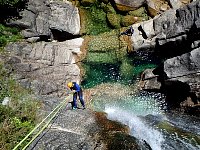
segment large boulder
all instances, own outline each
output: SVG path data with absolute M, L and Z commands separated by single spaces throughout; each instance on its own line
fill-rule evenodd
M 165 60 L 161 65 L 152 71 L 153 75 L 151 75 L 152 77 L 156 76 L 153 81 L 152 78 L 141 81 L 141 85 L 142 89 L 148 90 L 152 90 L 152 87 L 157 86 L 157 82 L 154 82 L 154 80 L 160 82 L 161 86 L 158 90 L 166 95 L 166 101 L 170 109 L 180 107 L 180 103 L 185 106 L 191 100 L 193 105 L 197 105 L 200 98 L 200 93 L 199 89 L 200 85 L 200 78 L 199 74 L 200 70 L 199 58 L 200 54 L 200 43 L 199 36 L 200 32 L 199 23 L 200 17 L 198 13 L 200 10 L 200 1 L 195 1 L 187 5 L 176 10 L 169 10 L 165 12 L 161 15 L 157 16 L 153 19 L 153 24 L 152 31 L 154 31 L 153 36 L 149 38 L 142 36 L 137 36 L 136 33 L 138 33 L 139 25 L 135 29 L 135 38 L 132 34 L 133 48 L 137 48 L 136 50 L 144 49 L 145 40 L 148 39 L 150 43 L 154 43 L 154 49 L 152 49 L 156 54 Z M 144 72 L 143 75 L 147 75 L 150 73 Z M 149 82 L 151 86 L 147 86 Z M 140 45 L 136 44 L 140 42 Z
M 147 0 L 146 2 L 148 14 L 153 18 L 154 17 L 169 9 L 171 7 L 169 6 L 167 1 L 159 0 Z
M 200 8 L 200 3 L 199 1 L 195 1 L 175 11 L 171 10 L 164 13 L 166 14 L 160 16 L 155 19 L 154 20 L 154 24 L 155 32 L 157 36 L 157 47 L 156 51 L 158 52 L 160 56 L 165 57 L 170 57 L 177 56 L 190 51 L 193 49 L 198 47 L 198 44 L 193 44 L 195 41 L 195 43 L 199 41 L 200 25 L 200 18 L 199 14 Z
M 48 5 L 49 3 L 49 1 L 43 0 L 29 0 L 27 6 L 27 8 L 20 12 L 21 19 L 15 20 L 10 20 L 8 24 L 12 26 L 17 26 L 22 29 L 22 34 L 25 38 L 34 37 L 46 36 L 47 38 L 50 37 L 51 33 L 49 27 L 49 23 L 50 9 Z
M 56 38 L 57 34 L 61 33 L 59 34 L 69 35 L 72 37 L 75 35 L 79 35 L 80 29 L 80 20 L 78 8 L 74 6 L 71 2 L 67 1 L 60 1 L 52 0 L 54 1 L 44 0 L 29 0 L 27 6 L 24 10 L 20 12 L 20 17 L 21 19 L 14 20 L 10 20 L 7 25 L 16 26 L 17 26 L 22 29 L 22 34 L 25 38 L 29 38 L 38 37 L 42 40 L 46 41 L 53 38 Z
M 77 7 L 73 6 L 71 2 L 66 2 L 64 3 L 60 1 L 60 2 L 57 1 L 55 2 L 50 3 L 50 6 L 51 12 L 49 20 L 50 28 L 51 29 L 60 31 L 62 34 L 62 32 L 66 32 L 74 35 L 78 35 L 80 31 L 80 21 L 79 12 Z

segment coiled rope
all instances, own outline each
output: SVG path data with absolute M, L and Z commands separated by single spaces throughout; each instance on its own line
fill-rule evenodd
M 37 133 L 25 146 L 26 147 L 24 147 L 20 149 L 25 150 L 44 130 L 50 123 L 53 119 L 58 113 L 65 105 L 67 103 L 67 99 L 64 99 L 60 104 L 56 106 L 57 107 L 53 109 L 50 114 L 45 117 L 29 134 L 27 134 L 27 136 L 16 145 L 13 150 L 17 150 L 29 136 L 35 132 L 36 130 L 37 129 L 42 126 L 42 124 L 46 122 L 46 123 Z M 49 120 L 47 119 L 50 118 Z

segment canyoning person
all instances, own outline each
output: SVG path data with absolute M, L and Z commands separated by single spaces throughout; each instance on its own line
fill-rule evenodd
M 130 28 L 125 31 L 119 34 L 122 35 L 132 36 L 132 35 L 134 32 L 134 30 L 132 26 Z
M 82 105 L 83 109 L 85 109 L 85 104 L 83 98 L 83 94 L 82 89 L 78 83 L 74 82 L 69 82 L 67 85 L 68 88 L 73 92 L 73 96 L 72 109 L 77 109 L 78 108 L 77 105 L 77 94 L 79 97 L 79 99 Z

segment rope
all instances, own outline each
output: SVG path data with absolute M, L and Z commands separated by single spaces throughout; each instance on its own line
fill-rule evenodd
M 66 99 L 64 99 L 57 107 L 52 110 L 50 114 L 45 117 L 30 133 L 22 140 L 15 146 L 13 150 L 17 150 L 17 149 L 30 135 L 39 127 L 40 127 L 41 124 L 46 120 L 47 120 L 47 118 L 53 114 L 53 115 L 49 120 L 43 127 L 31 140 L 22 150 L 25 150 L 37 137 L 49 124 L 52 120 L 57 114 L 59 112 L 66 102 Z M 56 111 L 55 113 L 53 112 Z

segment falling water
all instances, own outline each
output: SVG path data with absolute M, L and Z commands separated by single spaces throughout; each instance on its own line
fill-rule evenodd
M 160 104 L 160 100 L 157 99 L 159 95 L 153 95 L 149 96 L 145 96 L 143 92 L 142 96 L 138 96 L 126 97 L 126 100 L 122 101 L 106 103 L 104 111 L 108 114 L 108 119 L 118 121 L 124 124 L 129 126 L 132 136 L 136 137 L 141 142 L 137 143 L 141 146 L 141 149 L 164 150 L 180 150 L 178 149 L 187 150 L 195 150 L 200 149 L 199 141 L 194 140 L 194 138 L 192 142 L 188 137 L 183 138 L 178 136 L 178 133 L 174 132 L 175 133 L 170 133 L 164 129 L 160 129 L 156 126 L 156 122 L 168 122 L 169 124 L 173 123 L 172 127 L 175 125 L 176 121 L 175 116 L 174 119 L 170 119 L 165 115 L 165 111 L 161 109 Z M 182 129 L 184 129 L 183 134 L 186 130 L 186 126 L 190 125 L 189 126 L 194 129 L 200 130 L 198 123 L 192 124 L 191 122 L 185 126 L 185 130 L 183 127 L 184 125 L 182 125 Z M 151 148 L 146 148 L 143 146 L 146 142 Z M 198 135 L 193 137 L 197 139 L 199 140 L 199 135 Z M 176 123 L 180 124 L 180 120 Z M 183 124 L 185 123 L 183 119 L 182 121 Z M 190 133 L 191 130 L 187 132 Z M 188 133 L 187 136 L 190 136 Z
M 122 123 L 129 126 L 132 135 L 138 139 L 142 141 L 143 140 L 147 142 L 153 150 L 161 150 L 161 146 L 163 141 L 164 141 L 163 135 L 159 132 L 146 124 L 136 115 L 132 112 L 120 109 L 120 108 L 113 107 L 107 106 L 109 107 L 106 107 L 105 111 L 108 115 L 108 119 L 120 121 Z

